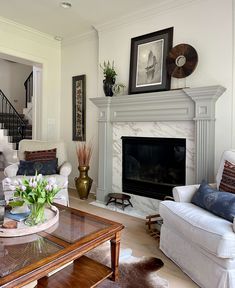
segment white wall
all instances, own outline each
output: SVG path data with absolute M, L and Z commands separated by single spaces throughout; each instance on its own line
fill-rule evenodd
M 97 110 L 94 104 L 89 101 L 89 98 L 97 97 L 97 90 L 98 44 L 97 34 L 95 32 L 83 37 L 81 37 L 68 42 L 63 43 L 62 48 L 62 59 L 61 72 L 62 70 L 61 83 L 62 98 L 61 105 L 61 119 L 60 123 L 61 127 L 61 137 L 65 140 L 68 151 L 69 160 L 72 164 L 73 169 L 69 181 L 70 187 L 75 187 L 74 180 L 79 174 L 77 167 L 78 165 L 76 154 L 76 146 L 77 142 L 72 141 L 72 77 L 75 76 L 85 74 L 86 76 L 86 141 L 92 140 L 94 147 L 90 168 L 89 175 L 93 180 L 92 191 L 96 191 L 98 166 L 97 139 L 98 137 Z
M 199 1 L 195 0 L 187 5 L 172 9 L 154 13 L 151 10 L 149 14 L 141 15 L 131 22 L 115 23 L 119 25 L 110 24 L 96 28 L 99 30 L 99 62 L 101 63 L 105 60 L 114 60 L 116 65 L 118 76 L 118 81 L 122 82 L 128 86 L 129 76 L 130 46 L 131 38 L 170 27 L 174 26 L 173 46 L 182 43 L 186 43 L 192 45 L 197 51 L 199 56 L 199 60 L 197 68 L 190 76 L 186 78 L 186 86 L 191 87 L 196 87 L 214 85 L 221 85 L 227 88 L 226 92 L 221 96 L 216 105 L 216 141 L 215 145 L 216 153 L 216 168 L 222 152 L 232 146 L 232 140 L 235 132 L 232 128 L 233 114 L 233 97 L 232 90 L 233 84 L 232 73 L 233 65 L 232 61 L 233 57 L 233 21 L 232 0 L 211 0 Z M 102 85 L 102 74 L 100 70 L 99 88 L 98 91 L 99 96 L 103 96 Z M 178 87 L 177 81 L 172 81 L 172 88 Z
M 23 113 L 23 108 L 25 108 L 25 90 L 24 83 L 32 71 L 32 66 L 7 61 L 3 59 L 0 59 L 0 88 L 11 103 L 14 107 L 18 113 Z
M 1 18 L 0 19 L 0 58 L 9 59 L 19 63 L 38 66 L 42 66 L 43 70 L 42 89 L 42 105 L 40 123 L 41 130 L 39 134 L 41 139 L 56 139 L 60 137 L 60 115 L 61 89 L 60 85 L 61 67 L 61 47 L 60 42 L 56 41 L 52 37 L 11 21 Z
M 231 147 L 235 134 L 232 121 L 234 104 L 232 91 L 233 85 L 233 36 L 233 17 L 232 0 L 203 0 L 205 1 L 195 0 L 178 8 L 161 10 L 150 11 L 149 15 L 145 14 L 137 16 L 130 22 L 126 18 L 126 24 L 116 23 L 117 25 L 107 25 L 99 28 L 99 41 L 95 34 L 64 42 L 62 49 L 59 43 L 49 36 L 0 18 L 0 54 L 15 56 L 19 63 L 41 65 L 43 69 L 43 80 L 41 124 L 41 139 L 55 139 L 61 137 L 67 143 L 70 160 L 73 166 L 73 170 L 70 180 L 70 185 L 74 185 L 73 178 L 78 175 L 75 148 L 75 144 L 72 140 L 72 76 L 86 74 L 87 78 L 87 99 L 91 97 L 104 96 L 102 89 L 102 74 L 97 65 L 105 60 L 114 60 L 117 68 L 118 76 L 117 81 L 128 84 L 129 76 L 130 43 L 131 38 L 173 26 L 174 30 L 173 45 L 184 43 L 190 44 L 197 50 L 199 57 L 199 63 L 194 73 L 187 78 L 187 86 L 194 87 L 218 84 L 222 85 L 228 89 L 216 104 L 216 166 L 223 150 Z M 97 164 L 97 111 L 93 104 L 87 100 L 87 140 L 92 138 L 95 146 L 90 174 L 94 181 L 93 191 L 95 189 L 98 169 Z M 176 87 L 178 83 L 174 82 L 172 88 Z M 97 83 L 97 72 L 100 76 Z

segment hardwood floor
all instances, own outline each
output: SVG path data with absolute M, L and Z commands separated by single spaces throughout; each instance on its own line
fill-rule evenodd
M 70 198 L 70 206 L 85 211 L 116 221 L 122 223 L 125 227 L 122 233 L 121 242 L 121 248 L 131 248 L 133 252 L 133 256 L 139 257 L 144 256 L 153 256 L 161 259 L 164 263 L 164 267 L 158 271 L 158 275 L 164 279 L 168 280 L 170 288 L 192 288 L 199 287 L 185 274 L 169 259 L 162 253 L 158 247 L 158 241 L 149 236 L 146 231 L 145 226 L 145 221 L 141 219 L 130 216 L 120 213 L 105 209 L 89 204 L 90 201 L 94 201 L 94 199 L 88 200 L 79 200 L 75 190 L 69 190 Z

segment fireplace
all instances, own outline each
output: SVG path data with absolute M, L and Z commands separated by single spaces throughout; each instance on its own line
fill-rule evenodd
M 206 179 L 209 183 L 214 181 L 214 146 L 215 142 L 214 138 L 215 130 L 215 104 L 218 98 L 223 94 L 226 89 L 219 85 L 212 86 L 189 88 L 149 93 L 127 95 L 118 97 L 100 97 L 89 99 L 99 108 L 98 119 L 98 127 L 99 131 L 98 136 L 99 150 L 98 183 L 96 194 L 96 199 L 105 203 L 108 198 L 108 194 L 112 192 L 120 193 L 127 191 L 122 186 L 122 136 L 157 137 L 185 138 L 187 143 L 186 160 L 186 184 L 200 183 L 202 179 Z M 132 202 L 134 206 L 146 211 L 150 214 L 158 211 L 159 200 L 132 194 Z
M 185 185 L 186 173 L 186 139 L 178 138 L 165 138 L 143 137 L 122 137 L 122 190 L 125 192 L 141 196 L 159 199 L 164 199 L 165 196 L 172 196 L 172 188 L 181 185 Z

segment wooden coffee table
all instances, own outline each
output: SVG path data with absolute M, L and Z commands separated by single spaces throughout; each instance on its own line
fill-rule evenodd
M 0 238 L 0 287 L 21 287 L 38 279 L 37 288 L 53 287 L 92 287 L 108 277 L 115 281 L 118 279 L 118 273 L 120 242 L 120 235 L 124 226 L 116 222 L 74 209 L 64 206 L 56 205 L 59 209 L 59 222 L 45 231 L 30 235 L 20 237 L 8 238 Z M 111 269 L 85 256 L 85 253 L 109 240 L 111 247 Z M 48 278 L 46 276 L 50 273 L 72 262 L 70 265 Z M 61 284 L 66 282 L 66 286 Z

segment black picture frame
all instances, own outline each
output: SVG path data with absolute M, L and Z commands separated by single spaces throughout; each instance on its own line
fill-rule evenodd
M 75 141 L 85 141 L 86 139 L 86 75 L 80 75 L 72 77 L 72 94 L 73 116 L 73 133 L 72 140 Z
M 173 37 L 173 27 L 169 28 L 165 29 L 140 36 L 131 39 L 130 67 L 129 74 L 129 94 L 142 93 L 158 91 L 169 90 L 170 88 L 171 77 L 167 74 L 166 59 L 169 52 L 172 47 Z

